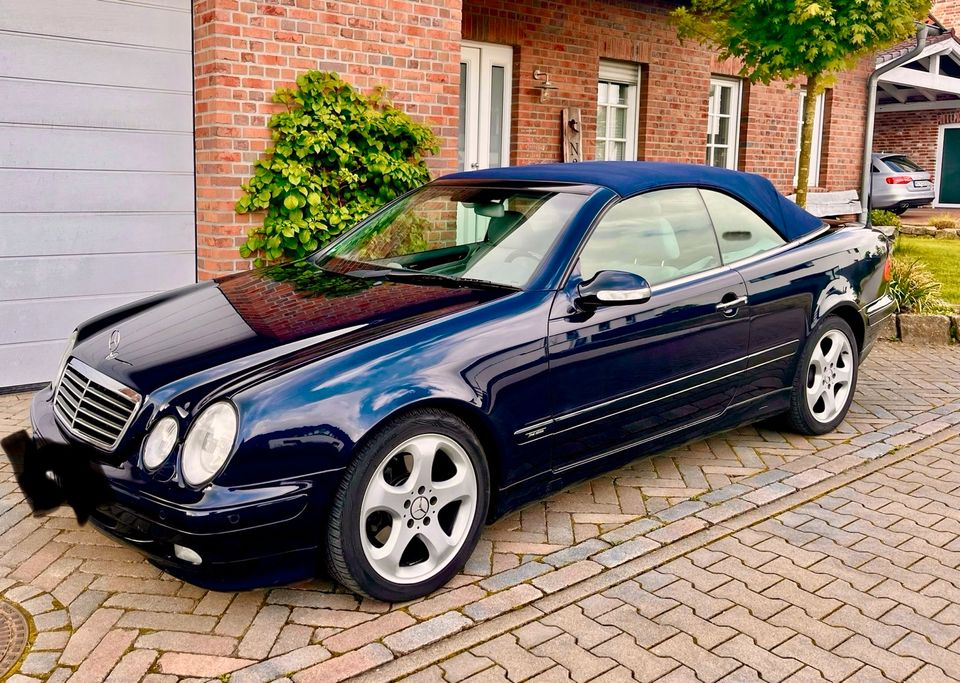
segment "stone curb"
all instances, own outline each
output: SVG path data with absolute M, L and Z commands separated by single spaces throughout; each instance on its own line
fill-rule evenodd
M 533 621 L 540 619 L 573 603 L 644 573 L 706 545 L 790 510 L 936 446 L 960 435 L 960 426 L 956 425 L 893 451 L 862 462 L 831 476 L 777 498 L 760 506 L 732 516 L 727 520 L 700 529 L 657 547 L 639 556 L 534 601 L 521 608 L 465 629 L 453 636 L 419 649 L 357 676 L 351 680 L 364 683 L 377 683 L 397 680 Z

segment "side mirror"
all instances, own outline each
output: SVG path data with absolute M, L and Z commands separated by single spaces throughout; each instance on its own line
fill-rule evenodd
M 589 308 L 606 305 L 624 305 L 645 303 L 651 296 L 651 289 L 649 283 L 641 276 L 628 272 L 611 270 L 597 272 L 593 278 L 578 285 L 576 304 L 582 307 Z

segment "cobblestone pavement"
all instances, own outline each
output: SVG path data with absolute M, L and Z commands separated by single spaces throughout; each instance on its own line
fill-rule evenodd
M 0 591 L 30 614 L 36 635 L 14 681 L 166 681 L 191 680 L 269 681 L 288 676 L 298 683 L 346 679 L 383 680 L 601 680 L 940 680 L 960 670 L 960 354 L 954 349 L 881 345 L 863 366 L 859 391 L 848 419 L 836 433 L 815 440 L 764 428 L 745 428 L 646 459 L 541 501 L 492 525 L 462 574 L 429 598 L 399 606 L 364 600 L 321 580 L 290 587 L 234 594 L 204 591 L 159 572 L 137 554 L 62 515 L 31 518 L 6 466 L 0 469 Z M 0 433 L 26 426 L 28 397 L 0 396 Z

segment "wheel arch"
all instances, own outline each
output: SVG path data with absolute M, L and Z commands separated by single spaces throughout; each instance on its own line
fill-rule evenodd
M 831 316 L 837 316 L 846 322 L 850 327 L 854 334 L 858 353 L 862 353 L 865 341 L 866 323 L 863 315 L 859 309 L 853 302 L 847 301 L 842 301 L 835 304 L 817 318 L 815 325 L 820 323 L 823 320 Z
M 496 508 L 499 485 L 503 479 L 503 460 L 506 448 L 498 436 L 489 416 L 478 407 L 466 401 L 449 397 L 431 396 L 400 406 L 381 416 L 363 435 L 354 446 L 354 450 L 361 446 L 384 426 L 408 413 L 424 409 L 439 409 L 458 417 L 469 427 L 479 441 L 485 455 L 490 475 L 490 504 L 488 509 L 492 513 Z

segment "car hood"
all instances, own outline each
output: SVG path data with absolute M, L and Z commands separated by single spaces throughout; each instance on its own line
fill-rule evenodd
M 281 365 L 298 364 L 502 297 L 511 292 L 456 284 L 425 284 L 354 278 L 325 271 L 310 263 L 303 261 L 230 276 L 199 284 L 125 309 L 92 321 L 93 333 L 81 327 L 81 341 L 74 350 L 74 357 L 145 395 L 172 383 L 187 385 L 219 381 Z

